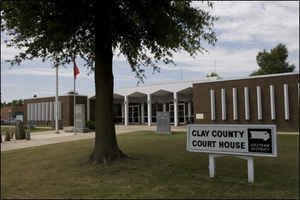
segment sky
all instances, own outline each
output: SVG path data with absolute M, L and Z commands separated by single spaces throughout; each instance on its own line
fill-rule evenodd
M 218 40 L 215 46 L 210 46 L 203 43 L 209 53 L 199 54 L 191 58 L 187 53 L 181 52 L 174 54 L 173 58 L 176 64 L 160 65 L 160 73 L 153 74 L 152 69 L 146 69 L 146 78 L 143 83 L 148 85 L 153 83 L 186 80 L 199 80 L 204 79 L 207 74 L 215 71 L 224 79 L 245 76 L 258 69 L 256 58 L 257 53 L 265 49 L 268 51 L 280 43 L 286 44 L 289 52 L 288 62 L 296 66 L 296 71 L 299 71 L 299 1 L 261 1 L 257 2 L 253 1 L 246 2 L 230 1 L 214 2 L 214 8 L 211 13 L 219 18 L 214 27 Z M 19 66 L 11 66 L 3 60 L 13 58 L 20 50 L 7 47 L 4 43 L 6 36 L 4 32 L 1 32 L 1 102 L 9 102 L 15 99 L 24 99 L 31 98 L 35 94 L 40 97 L 54 96 L 56 87 L 55 82 L 55 70 L 50 62 L 43 62 L 39 59 L 24 62 Z M 122 56 L 114 56 L 113 62 L 114 80 L 115 89 L 122 88 L 133 87 L 137 87 L 137 80 L 125 58 Z M 83 95 L 92 96 L 95 94 L 95 87 L 93 74 L 89 74 L 89 71 L 83 67 L 83 60 L 77 59 L 76 62 L 80 72 L 76 81 L 77 87 L 77 92 Z M 71 64 L 59 69 L 59 94 L 63 94 L 73 90 L 73 67 Z M 198 7 L 206 7 L 200 2 L 193 2 L 193 6 Z

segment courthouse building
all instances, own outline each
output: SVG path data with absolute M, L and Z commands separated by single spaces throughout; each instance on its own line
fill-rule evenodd
M 207 124 L 276 124 L 279 130 L 289 130 L 298 131 L 299 125 L 299 72 L 294 73 L 288 73 L 246 77 L 231 79 L 211 80 L 207 79 L 192 81 L 179 81 L 166 83 L 162 83 L 145 86 L 114 90 L 114 114 L 116 123 L 127 125 L 136 124 L 144 124 L 151 125 L 156 123 L 156 112 L 162 111 L 166 111 L 170 113 L 170 123 L 176 126 L 190 123 Z M 95 97 L 90 97 L 88 107 L 92 112 L 88 116 L 90 120 L 94 120 L 95 116 Z
M 288 73 L 246 77 L 230 79 L 207 79 L 191 81 L 176 81 L 115 90 L 114 95 L 114 105 L 113 110 L 116 124 L 130 125 L 141 124 L 150 126 L 156 124 L 156 112 L 163 111 L 169 112 L 170 116 L 170 123 L 175 126 L 192 123 L 203 124 L 276 124 L 279 130 L 294 131 L 298 131 L 299 125 L 299 72 L 292 73 Z M 45 98 L 36 98 L 24 100 L 25 108 L 25 121 L 32 121 L 42 125 L 49 126 L 54 124 L 54 97 L 49 97 Z M 67 94 L 59 97 L 59 117 L 60 123 L 64 126 L 73 126 L 73 95 Z M 99 110 L 95 110 L 95 96 L 88 98 L 86 96 L 79 95 L 76 100 L 77 104 L 85 104 L 85 120 L 95 121 L 95 112 L 102 112 Z

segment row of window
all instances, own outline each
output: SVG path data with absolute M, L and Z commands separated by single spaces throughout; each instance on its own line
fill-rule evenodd
M 290 120 L 289 102 L 288 85 L 289 84 L 284 84 L 283 86 L 284 102 L 284 119 L 286 120 Z M 274 87 L 274 85 L 270 85 L 269 87 L 270 103 L 270 111 L 271 119 L 274 120 L 276 119 L 275 96 Z M 244 87 L 244 106 L 245 120 L 250 120 L 250 110 L 249 93 L 249 89 L 248 87 Z M 257 109 L 257 117 L 258 121 L 263 119 L 262 112 L 262 108 L 261 87 L 259 86 L 256 87 Z M 225 88 L 221 88 L 221 104 L 222 116 L 222 120 L 227 120 L 226 92 Z M 238 111 L 237 106 L 238 108 L 237 97 L 237 88 L 232 88 L 233 108 L 233 120 L 238 120 Z M 211 89 L 210 92 L 211 117 L 211 120 L 216 120 L 215 99 L 215 90 Z M 299 97 L 299 83 L 298 85 L 298 99 Z
M 40 103 L 31 103 L 27 104 L 27 120 L 30 121 L 51 121 L 55 120 L 55 116 L 56 111 L 55 107 L 55 102 L 42 102 Z M 61 120 L 61 103 L 59 100 L 58 105 L 58 120 Z

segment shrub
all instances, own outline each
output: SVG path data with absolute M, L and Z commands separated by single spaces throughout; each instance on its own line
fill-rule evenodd
M 86 126 L 87 128 L 91 130 L 95 130 L 95 122 L 93 121 L 87 121 Z

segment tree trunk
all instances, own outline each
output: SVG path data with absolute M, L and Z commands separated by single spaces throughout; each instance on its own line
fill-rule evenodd
M 95 76 L 96 100 L 95 121 L 96 128 L 95 133 L 95 144 L 94 149 L 90 157 L 90 161 L 98 163 L 105 163 L 126 157 L 119 148 L 117 143 L 115 129 L 113 113 L 113 89 L 114 85 L 112 63 L 113 58 L 112 45 L 112 35 L 110 21 L 110 6 L 104 6 L 104 4 L 101 4 L 101 9 L 97 11 L 96 33 L 95 50 L 95 68 L 94 72 Z M 100 7 L 96 6 L 98 8 Z

